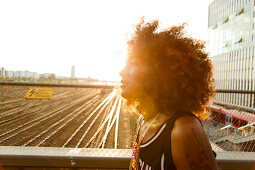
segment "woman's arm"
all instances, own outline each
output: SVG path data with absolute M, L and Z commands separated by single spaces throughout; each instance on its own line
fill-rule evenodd
M 173 160 L 175 165 L 178 170 L 218 170 L 217 163 L 214 156 L 211 146 L 205 133 L 199 121 L 194 117 L 190 116 L 186 116 L 180 118 L 176 120 L 171 136 L 172 150 L 172 154 Z

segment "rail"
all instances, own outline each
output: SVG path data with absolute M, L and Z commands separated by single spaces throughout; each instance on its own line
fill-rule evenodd
M 218 89 L 214 92 L 219 93 L 232 93 L 247 94 L 255 94 L 255 91 L 253 90 L 232 90 L 222 89 Z
M 27 121 L 26 127 L 21 128 L 23 124 L 19 124 L 10 129 L 3 131 L 0 143 L 5 143 L 12 138 L 29 129 L 35 129 L 40 122 L 57 115 L 60 111 L 64 111 L 72 107 L 76 108 L 62 116 L 50 125 L 46 127 L 36 135 L 28 139 L 22 141 L 22 146 L 16 147 L 20 141 L 18 140 L 12 140 L 14 146 L 0 146 L 0 166 L 7 167 L 45 167 L 82 168 L 93 168 L 127 169 L 130 159 L 131 153 L 131 149 L 116 149 L 119 139 L 117 139 L 118 129 L 118 124 L 122 124 L 124 119 L 119 119 L 119 115 L 121 100 L 117 98 L 112 98 L 112 95 L 98 98 L 95 92 L 96 89 L 90 89 L 93 91 L 87 91 L 83 88 L 99 88 L 114 89 L 113 85 L 95 85 L 44 83 L 12 82 L 0 81 L 0 85 L 8 90 L 8 86 L 12 86 L 14 96 L 10 101 L 5 99 L 9 99 L 10 95 L 3 98 L 2 105 L 15 103 L 16 108 L 10 110 L 4 109 L 1 118 L 4 117 L 6 118 L 0 122 L 0 127 L 12 124 L 15 120 L 12 115 L 19 112 L 18 116 L 23 119 L 24 116 L 33 115 L 38 112 L 38 107 L 33 106 L 40 106 L 39 111 L 44 113 L 33 119 Z M 255 169 L 255 152 L 234 152 L 225 151 L 223 147 L 222 151 L 216 151 L 218 164 L 221 169 Z M 54 96 L 58 98 L 55 102 L 46 100 L 40 105 L 39 101 L 25 100 L 19 90 L 22 87 L 13 87 L 16 86 L 32 86 L 55 87 L 68 87 L 63 89 L 59 88 L 59 92 Z M 49 141 L 50 138 L 64 129 L 72 121 L 77 120 L 82 111 L 89 110 L 90 107 L 94 109 L 85 113 L 91 113 L 82 119 L 80 124 L 72 134 L 68 136 L 60 147 L 52 147 L 42 143 Z M 84 126 L 89 118 L 94 117 L 90 125 L 94 124 L 98 120 L 98 116 L 104 116 L 100 113 L 105 109 L 107 104 L 109 104 L 105 112 L 105 119 L 102 120 L 95 133 L 88 135 L 92 138 L 87 137 L 88 131 L 93 128 L 90 126 L 84 131 L 80 137 L 74 140 L 75 137 Z M 216 93 L 245 93 L 248 95 L 255 93 L 255 91 L 245 91 L 217 90 Z M 113 145 L 115 149 L 105 149 L 106 140 L 109 135 L 113 140 Z M 93 147 L 100 147 L 100 149 L 92 148 L 83 148 L 90 145 L 95 138 L 97 140 Z M 211 134 L 215 132 L 216 126 L 212 125 L 207 127 Z M 115 129 L 115 133 L 108 135 L 111 129 Z M 222 130 L 226 129 L 228 130 L 230 126 L 223 127 L 219 126 Z M 89 141 L 83 142 L 81 147 L 81 141 L 86 138 Z M 105 134 L 99 132 L 105 127 Z M 47 111 L 49 102 L 52 108 Z M 20 108 L 24 110 L 29 110 L 26 112 L 20 112 Z M 68 99 L 66 106 L 62 103 Z M 22 131 L 15 131 L 20 128 Z M 100 139 L 95 137 L 99 135 Z M 18 94 L 19 98 L 14 95 Z M 74 88 L 68 90 L 69 87 Z M 68 98 L 64 96 L 70 96 Z M 114 114 L 115 109 L 116 113 Z
M 21 86 L 35 86 L 52 87 L 66 87 L 83 88 L 101 88 L 110 89 L 114 88 L 114 85 L 104 85 L 88 84 L 70 84 L 54 83 L 45 83 L 29 82 L 24 82 L 8 81 L 0 81 L 0 85 Z
M 79 168 L 106 169 L 104 168 L 113 169 L 128 169 L 129 164 L 131 157 L 131 149 L 109 149 L 87 148 L 67 148 L 33 147 L 27 147 L 5 146 L 0 146 L 0 167 L 4 168 L 15 167 L 26 167 L 43 168 L 47 167 L 56 168 L 61 168 L 72 169 Z M 255 161 L 251 158 L 255 158 L 255 153 L 239 152 L 217 152 L 217 162 L 219 167 L 223 170 L 231 169 L 232 170 L 251 170 L 255 168 Z
M 221 105 L 225 107 L 246 111 L 255 113 L 255 90 L 238 90 L 220 89 L 215 90 L 216 94 L 213 99 L 213 103 Z

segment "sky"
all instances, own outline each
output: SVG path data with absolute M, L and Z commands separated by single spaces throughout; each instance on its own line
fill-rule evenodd
M 198 39 L 208 41 L 207 29 L 208 17 L 208 5 L 213 0 L 176 0 L 174 1 L 168 0 L 66 0 L 0 0 L 0 66 L 12 71 L 26 70 L 39 73 L 53 73 L 60 76 L 71 76 L 71 66 L 75 65 L 75 77 L 88 77 L 88 76 L 102 80 L 120 80 L 119 73 L 125 64 L 126 52 L 126 42 L 130 37 L 141 17 L 144 17 L 146 21 L 158 19 L 160 23 L 160 28 L 162 29 L 185 22 L 188 24 L 187 30 L 187 34 Z

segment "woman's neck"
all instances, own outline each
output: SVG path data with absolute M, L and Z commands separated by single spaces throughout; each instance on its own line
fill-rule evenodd
M 149 122 L 152 121 L 157 115 L 157 121 L 156 119 L 155 123 L 159 123 L 164 121 L 170 118 L 171 114 L 169 113 L 166 115 L 162 113 L 161 112 L 160 114 L 157 106 L 153 99 L 149 96 L 147 95 L 143 95 L 143 97 L 139 99 L 139 106 L 137 106 L 140 113 L 141 114 L 143 115 L 144 119 L 145 122 Z
M 143 95 L 143 97 L 137 100 L 139 100 L 139 106 L 137 106 L 139 110 L 140 114 L 142 114 L 144 116 L 144 120 L 147 122 L 148 122 L 154 119 L 157 114 L 158 114 L 158 110 L 157 106 L 154 101 L 151 97 L 147 95 Z

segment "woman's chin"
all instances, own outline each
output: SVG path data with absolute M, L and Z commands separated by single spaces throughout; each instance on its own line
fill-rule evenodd
M 128 99 L 128 95 L 129 96 L 127 92 L 123 89 L 121 91 L 121 96 L 126 99 Z
M 138 97 L 137 93 L 133 92 L 135 91 L 131 91 L 124 89 L 122 89 L 121 94 L 122 97 L 128 100 L 136 99 Z
M 122 89 L 121 92 L 121 96 L 126 99 L 130 99 L 132 95 L 132 93 L 130 92 L 131 91 L 126 88 L 124 87 L 126 86 L 124 86 L 120 88 Z

